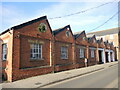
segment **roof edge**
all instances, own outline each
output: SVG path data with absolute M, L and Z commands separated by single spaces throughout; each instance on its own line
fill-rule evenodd
M 43 19 L 47 19 L 47 16 L 44 16 L 40 17 L 36 19 L 31 20 L 26 22 L 12 27 L 6 30 L 1 33 L 0 34 L 0 35 L 4 34 L 12 29 L 13 30 L 21 28 L 27 25 L 29 25 L 33 23 Z

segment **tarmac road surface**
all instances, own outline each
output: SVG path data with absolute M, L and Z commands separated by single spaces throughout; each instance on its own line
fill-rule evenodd
M 63 81 L 53 84 L 48 85 L 41 88 L 118 88 L 118 64 L 115 65 L 111 66 L 100 71 L 95 72 L 81 76 L 74 78 Z

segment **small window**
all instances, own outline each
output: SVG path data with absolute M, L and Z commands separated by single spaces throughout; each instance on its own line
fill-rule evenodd
M 70 36 L 70 32 L 68 31 L 66 31 L 66 36 L 69 37 Z
M 6 60 L 7 58 L 7 44 L 3 44 L 2 47 L 2 60 Z
M 91 57 L 94 58 L 94 50 L 91 49 Z
M 113 39 L 113 35 L 110 35 L 110 39 Z
M 62 46 L 61 49 L 61 59 L 68 59 L 68 51 L 67 53 L 68 49 L 68 48 L 64 46 Z
M 84 58 L 84 49 L 82 48 L 78 49 L 80 50 L 79 55 L 80 53 L 80 58 Z
M 40 44 L 30 44 L 30 59 L 42 59 L 42 45 Z

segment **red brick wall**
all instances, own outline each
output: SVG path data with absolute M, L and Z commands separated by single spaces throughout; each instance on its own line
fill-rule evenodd
M 110 45 L 110 49 L 115 51 L 115 49 L 114 45 Z
M 13 71 L 12 76 L 13 74 L 12 81 L 24 78 L 24 77 L 28 77 L 32 76 L 37 75 L 48 73 L 52 71 L 51 67 L 47 68 L 40 68 L 34 69 L 33 67 L 47 66 L 50 65 L 50 40 L 52 39 L 52 35 L 51 30 L 46 19 L 42 20 L 41 20 L 32 24 L 28 25 L 16 30 L 14 30 L 14 35 L 13 39 L 14 37 L 13 44 L 13 64 L 12 62 Z M 43 59 L 45 60 L 42 60 L 30 61 L 30 57 L 29 59 L 30 53 L 30 46 L 28 41 L 29 39 L 32 40 L 36 40 L 44 42 L 42 43 L 44 44 L 42 49 L 43 53 Z M 40 23 L 45 23 L 47 25 L 47 29 L 46 32 L 40 33 L 42 32 L 39 32 L 37 28 Z M 19 68 L 27 68 L 25 67 L 30 67 L 31 69 L 22 70 Z
M 85 64 L 85 59 L 87 56 L 87 47 L 85 46 L 82 47 L 86 47 L 84 48 L 85 52 L 84 53 L 85 57 L 84 58 L 80 58 L 79 52 L 80 53 L 79 51 L 80 47 L 79 46 L 81 45 L 76 45 L 76 51 L 75 49 L 76 53 L 76 63 L 81 65 L 79 65 L 79 67 L 83 67 Z
M 85 33 L 82 33 L 78 38 L 77 37 L 75 42 L 76 42 L 75 54 L 76 52 L 76 67 L 84 67 L 85 65 L 85 59 L 86 58 L 89 58 L 87 56 L 88 53 L 87 52 L 88 47 L 87 49 L 88 43 L 88 41 L 87 40 L 83 40 L 83 37 L 86 37 Z M 80 58 L 79 51 L 80 47 L 78 46 L 82 46 L 86 48 L 84 48 L 85 50 L 85 58 L 83 58 L 81 60 Z
M 60 64 L 63 66 L 56 66 L 55 69 L 57 71 L 65 70 L 73 68 L 73 66 L 71 66 L 72 63 L 74 63 L 74 55 L 73 57 L 74 47 L 73 49 L 74 45 L 73 46 L 74 42 L 74 39 L 72 33 L 73 32 L 70 32 L 70 36 L 68 37 L 67 38 L 66 33 L 67 29 L 64 30 L 57 34 L 55 36 L 54 51 L 55 52 L 54 55 L 55 56 L 54 59 L 54 64 L 58 64 L 56 65 Z M 62 46 L 66 46 L 68 49 L 68 59 L 64 59 L 66 60 L 62 59 L 61 58 L 61 48 Z M 70 65 L 66 65 L 67 64 L 68 64 Z
M 12 80 L 15 81 L 17 80 L 26 78 L 39 75 L 50 73 L 52 72 L 52 67 L 46 67 L 42 68 L 38 68 L 24 69 L 20 69 L 15 71 L 15 75 L 14 73 L 13 76 Z
M 39 67 L 38 66 L 50 65 L 50 41 L 49 40 L 45 40 L 37 38 L 30 37 L 26 36 L 21 36 L 20 40 L 21 39 L 20 47 L 21 45 L 20 49 L 21 53 L 20 51 L 20 68 L 31 67 L 37 67 L 35 66 Z M 42 42 L 42 60 L 30 60 L 30 42 L 27 40 L 33 40 L 33 41 L 37 40 L 41 42 Z
M 98 48 L 105 48 L 105 45 L 102 39 L 98 44 Z
M 86 37 L 85 33 L 83 33 L 75 40 L 76 44 L 87 46 L 88 46 L 88 41 L 87 40 L 83 40 L 83 37 Z
M 74 39 L 71 32 L 70 31 L 70 36 L 68 37 L 67 38 L 66 33 L 67 29 L 66 29 L 61 32 L 55 35 L 55 41 L 58 41 L 68 43 L 74 43 Z
M 105 47 L 106 49 L 110 49 L 110 45 L 108 44 L 106 44 Z
M 89 55 L 88 64 L 89 66 L 94 65 L 97 63 L 96 57 L 97 53 L 95 52 L 98 50 L 94 50 L 94 57 L 95 58 L 91 57 L 91 49 L 89 49 Z
M 72 52 L 73 52 L 72 48 L 72 44 L 68 43 L 56 42 L 55 43 L 55 64 L 62 64 L 73 63 L 73 58 L 72 60 L 73 57 Z M 61 58 L 61 46 L 63 46 L 64 45 L 69 45 L 67 46 L 68 50 L 68 59 L 64 59 L 66 60 L 62 59 Z

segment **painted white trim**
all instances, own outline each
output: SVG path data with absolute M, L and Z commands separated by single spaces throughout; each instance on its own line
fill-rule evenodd
M 111 50 L 107 49 L 106 48 L 105 52 L 109 52 Z
M 105 50 L 102 48 L 98 48 L 98 50 Z
M 98 48 L 98 52 L 99 51 L 99 50 L 103 52 L 100 52 L 102 53 L 101 57 L 102 55 L 102 62 L 105 63 L 106 63 L 105 58 L 105 52 L 104 48 Z M 98 55 L 98 57 L 99 57 L 99 56 Z M 98 53 L 98 54 L 99 54 L 99 53 Z

